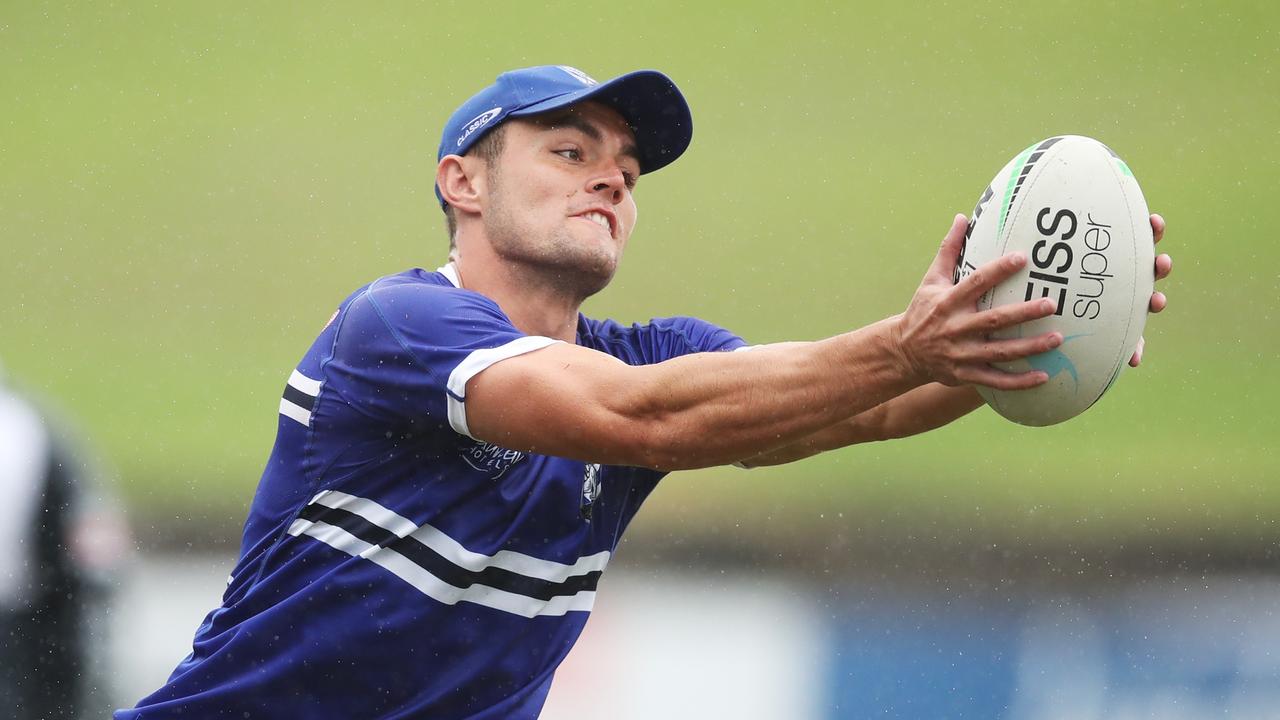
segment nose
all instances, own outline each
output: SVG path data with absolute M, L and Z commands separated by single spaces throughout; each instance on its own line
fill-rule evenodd
M 625 197 L 626 189 L 626 182 L 621 167 L 613 166 L 602 174 L 595 177 L 589 182 L 589 189 L 592 193 L 605 195 L 611 204 L 616 205 L 622 202 Z

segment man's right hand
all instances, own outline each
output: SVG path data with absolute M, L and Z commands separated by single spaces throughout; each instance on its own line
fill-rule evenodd
M 953 270 L 960 254 L 968 222 L 964 215 L 957 214 L 941 247 L 905 312 L 896 318 L 896 344 L 908 373 L 921 383 L 938 382 L 946 385 L 979 384 L 1002 390 L 1028 389 L 1048 381 L 1048 375 L 1041 371 L 1014 373 L 995 368 L 990 363 L 1010 361 L 1048 351 L 1059 346 L 1063 340 L 1061 333 L 1051 332 L 1027 338 L 991 339 L 990 335 L 1002 329 L 1051 315 L 1056 307 L 1051 299 L 1040 299 L 979 311 L 976 304 L 983 294 L 1019 271 L 1027 261 L 1023 253 L 1013 253 L 984 264 L 958 283 L 953 285 Z

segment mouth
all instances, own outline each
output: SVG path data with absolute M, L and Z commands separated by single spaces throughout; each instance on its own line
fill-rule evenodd
M 607 231 L 613 239 L 617 237 L 616 220 L 615 216 L 611 213 L 599 210 L 586 211 L 575 216 L 592 222 L 598 225 Z

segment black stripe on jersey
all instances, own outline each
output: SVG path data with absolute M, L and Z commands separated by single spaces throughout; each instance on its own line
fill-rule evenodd
M 312 410 L 316 399 L 315 396 L 309 395 L 292 385 L 286 385 L 283 394 L 283 398 L 303 408 L 309 412 Z
M 369 521 L 358 515 L 342 509 L 331 508 L 317 503 L 312 503 L 303 509 L 299 517 L 312 522 L 321 522 L 341 528 L 368 544 L 385 548 L 399 538 L 396 534 Z
M 317 504 L 312 504 L 303 509 L 300 518 L 314 522 L 321 522 L 338 527 L 369 544 L 393 550 L 442 581 L 459 588 L 466 588 L 478 584 L 544 601 L 560 596 L 571 596 L 583 591 L 595 591 L 602 572 L 597 570 L 556 582 L 530 577 L 497 567 L 486 567 L 479 571 L 474 571 L 458 566 L 411 536 L 402 538 L 354 513 Z
M 406 537 L 388 546 L 445 582 L 456 587 L 465 588 L 478 584 L 536 599 L 546 601 L 558 596 L 571 596 L 583 591 L 595 591 L 601 572 L 599 570 L 568 578 L 558 583 L 530 577 L 497 567 L 487 567 L 477 572 L 457 566 L 412 537 Z

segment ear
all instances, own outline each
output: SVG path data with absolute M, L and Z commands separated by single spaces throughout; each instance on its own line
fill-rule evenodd
M 460 211 L 469 212 L 479 212 L 481 207 L 481 198 L 485 190 L 482 163 L 475 158 L 455 155 L 447 155 L 438 162 L 436 183 L 446 203 Z

